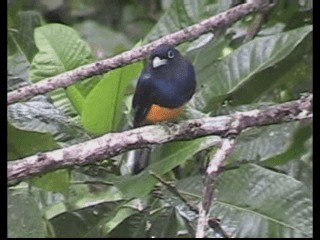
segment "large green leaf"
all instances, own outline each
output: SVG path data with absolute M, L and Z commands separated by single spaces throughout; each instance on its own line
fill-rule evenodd
M 205 65 L 209 66 L 205 68 L 197 67 L 203 69 L 197 73 L 198 84 L 204 86 L 195 94 L 195 102 L 197 109 L 206 110 L 210 109 L 210 104 L 212 104 L 217 97 L 225 96 L 232 93 L 242 85 L 246 83 L 256 74 L 267 68 L 272 66 L 283 59 L 291 53 L 295 48 L 312 30 L 312 26 L 308 26 L 271 36 L 258 38 L 245 44 L 230 54 L 225 57 L 222 61 L 212 65 L 208 65 L 206 61 L 206 54 L 204 51 L 203 56 L 198 57 L 204 60 L 196 62 L 200 65 Z
M 176 0 L 171 2 L 170 8 L 164 13 L 157 23 L 153 28 L 148 34 L 145 39 L 146 42 L 152 41 L 161 37 L 167 34 L 180 30 L 185 27 L 193 24 L 208 17 L 213 16 L 227 9 L 232 5 L 232 1 L 220 1 L 204 0 L 200 1 L 186 0 Z
M 69 27 L 59 24 L 47 24 L 47 25 L 37 28 L 34 35 L 36 45 L 39 51 L 33 59 L 30 74 L 31 81 L 36 82 L 46 78 L 51 77 L 83 65 L 92 62 L 91 50 L 87 43 L 82 40 L 81 39 L 76 31 Z M 81 112 L 84 99 L 94 85 L 91 81 L 97 82 L 100 79 L 97 77 L 93 77 L 83 82 L 74 84 L 66 89 L 66 92 L 73 105 L 80 114 Z
M 33 31 L 36 26 L 38 26 L 39 15 L 36 13 L 27 11 L 19 14 L 20 18 L 23 16 L 27 18 L 26 23 L 20 19 L 19 26 L 19 30 L 15 31 L 9 28 L 8 35 L 8 55 L 7 88 L 9 92 L 20 87 L 24 86 L 28 84 L 29 71 L 32 54 L 35 54 L 35 45 L 33 39 Z M 16 27 L 17 23 L 13 23 L 12 27 Z M 29 54 L 29 60 L 27 55 L 27 54 Z
M 18 15 L 19 11 L 21 11 L 23 3 L 24 2 L 18 1 L 11 1 L 7 2 L 8 5 L 7 12 L 8 28 L 16 28 L 18 19 Z
M 8 192 L 8 238 L 43 238 L 47 237 L 46 225 L 42 216 L 41 212 L 38 207 L 37 203 L 33 197 L 28 191 L 28 187 L 20 184 L 18 189 L 9 189 Z
M 175 208 L 169 207 L 167 207 L 159 211 L 152 215 L 150 221 L 151 227 L 149 231 L 150 235 L 155 238 L 173 238 L 177 237 L 178 229 L 178 223 L 176 215 Z
M 286 26 L 286 30 L 297 28 L 303 26 L 307 24 L 312 24 L 312 0 L 308 0 L 306 1 L 293 1 L 288 4 L 288 2 L 283 1 L 279 1 L 271 13 L 266 24 L 268 25 L 272 25 L 280 22 L 285 24 Z
M 69 189 L 70 183 L 69 173 L 68 170 L 62 169 L 51 172 L 49 172 L 43 175 L 37 176 L 31 179 L 30 182 L 33 185 L 47 191 L 60 192 L 66 193 Z
M 124 94 L 126 89 L 131 82 L 138 77 L 142 69 L 142 62 L 138 62 L 112 71 L 106 74 L 90 93 L 85 100 L 82 113 L 82 123 L 85 129 L 92 133 L 97 134 L 102 134 L 112 130 L 115 130 L 120 120 Z
M 126 219 L 133 215 L 137 213 L 137 211 L 132 208 L 126 207 L 122 207 L 124 208 L 120 208 L 118 212 L 116 214 L 111 220 L 106 223 L 103 230 L 104 234 L 108 234 L 113 230 Z
M 32 82 L 36 82 L 49 77 L 54 76 L 66 71 L 71 70 L 77 67 L 88 63 L 92 60 L 91 51 L 88 45 L 81 39 L 76 31 L 69 27 L 61 24 L 48 24 L 38 28 L 36 28 L 34 35 L 36 45 L 39 50 L 38 54 L 35 57 L 32 62 L 31 77 Z
M 72 210 L 68 210 L 50 219 L 49 220 L 51 225 L 54 232 L 55 237 L 62 238 L 71 237 L 76 238 L 95 237 L 99 237 L 99 238 L 104 236 L 102 230 L 104 223 L 109 220 L 112 219 L 117 212 L 119 203 L 115 202 L 106 202 L 99 204 L 95 204 L 91 206 L 81 209 L 73 211 Z
M 290 144 L 286 151 L 279 154 L 275 154 L 270 158 L 262 162 L 263 166 L 273 166 L 282 165 L 288 162 L 288 161 L 295 160 L 300 158 L 304 155 L 309 154 L 312 150 L 313 149 L 309 147 L 311 146 L 306 147 L 306 144 L 308 140 L 312 139 L 312 131 L 311 126 L 306 126 L 302 127 L 300 126 L 294 133 L 294 134 L 291 138 Z
M 9 21 L 9 26 L 8 33 L 9 31 L 8 46 L 8 55 L 12 55 L 18 52 L 23 52 L 27 58 L 30 63 L 33 57 L 37 51 L 34 41 L 33 35 L 34 33 L 34 29 L 42 24 L 42 18 L 40 14 L 36 11 L 31 10 L 29 11 L 19 11 L 19 12 L 15 9 L 9 8 L 9 13 L 8 17 Z
M 49 95 L 51 98 L 53 103 L 56 107 L 58 109 L 65 113 L 67 115 L 73 118 L 75 121 L 80 118 L 78 114 L 79 114 L 74 106 L 71 102 L 67 94 L 69 90 L 68 91 L 62 88 L 59 88 L 49 93 Z M 83 101 L 83 97 L 79 91 L 73 87 L 71 87 L 71 89 L 75 89 L 76 95 L 74 96 L 79 96 L 80 100 L 79 103 L 82 103 Z
M 230 237 L 245 237 L 249 238 L 266 237 L 312 237 L 312 201 L 309 189 L 304 184 L 289 176 L 275 172 L 253 164 L 248 164 L 234 170 L 225 171 L 220 174 L 217 182 L 215 194 L 210 215 L 214 219 L 220 219 L 222 227 Z M 178 182 L 177 187 L 181 192 L 201 199 L 203 184 L 200 176 L 189 177 Z M 179 211 L 184 215 L 184 212 Z
M 24 86 L 28 83 L 28 79 L 30 63 L 28 61 L 26 57 L 23 53 L 17 53 L 8 57 L 8 70 L 7 85 L 8 91 L 11 91 L 20 87 Z
M 245 160 L 248 161 L 253 161 L 257 160 L 262 161 L 273 157 L 277 155 L 285 153 L 290 147 L 294 140 L 294 134 L 299 127 L 299 123 L 292 122 L 276 125 L 266 126 L 258 128 L 254 128 L 250 129 L 242 134 L 237 138 L 237 143 L 234 150 L 230 156 L 228 162 Z
M 225 172 L 221 174 L 218 184 L 218 192 L 217 201 L 214 202 L 212 207 L 211 216 L 220 219 L 225 230 L 230 233 L 235 237 L 312 237 L 312 201 L 311 196 L 302 183 L 291 177 L 271 171 L 255 165 L 247 165 L 239 169 Z
M 21 47 L 24 53 L 27 57 L 29 62 L 31 62 L 33 58 L 37 51 L 33 36 L 34 32 L 34 29 L 40 26 L 42 22 L 42 19 L 41 14 L 35 11 L 22 11 L 24 12 L 19 12 L 19 18 L 18 27 L 17 40 Z
M 40 152 L 48 151 L 54 149 L 58 148 L 58 146 L 51 134 L 47 133 L 43 133 L 32 131 L 27 131 L 16 128 L 9 123 L 7 129 L 8 133 L 7 140 L 8 150 L 7 148 L 8 155 L 8 159 L 11 160 L 17 159 Z
M 311 157 L 312 151 L 312 146 L 310 149 L 310 153 L 305 154 L 305 156 L 300 159 L 295 161 L 291 161 L 284 165 L 276 167 L 281 171 L 285 172 L 289 175 L 293 177 L 304 184 L 305 187 L 307 187 L 309 193 L 312 194 L 313 192 L 313 176 L 312 159 L 312 155 Z
M 146 211 L 142 211 L 138 213 L 136 213 L 125 219 L 125 220 L 109 233 L 108 237 L 115 238 L 145 238 L 147 237 L 148 221 L 147 223 L 148 217 L 149 215 L 147 209 Z
M 91 20 L 88 20 L 73 26 L 80 34 L 90 45 L 93 50 L 93 53 L 98 57 L 96 58 L 102 59 L 113 55 L 129 49 L 132 47 L 132 43 L 128 39 L 123 33 L 114 31 L 106 26 L 98 23 Z
M 48 102 L 46 96 L 40 95 L 33 98 L 26 102 L 19 103 L 13 104 L 8 107 L 8 114 L 9 122 L 14 126 L 22 130 L 36 132 L 44 133 L 48 133 L 52 134 L 55 139 L 60 145 L 64 146 L 73 144 L 81 142 L 88 139 L 87 134 L 71 121 L 69 117 L 65 115 L 62 111 L 58 110 L 52 103 Z
M 121 216 L 118 214 L 124 203 L 121 193 L 113 186 L 98 178 L 92 177 L 76 171 L 72 171 L 72 178 L 68 193 L 65 198 L 52 204 L 52 201 L 45 202 L 46 207 L 44 212 L 45 217 L 49 220 L 57 237 L 99 237 L 104 236 L 105 224 L 112 228 L 121 223 Z M 115 224 L 116 219 L 119 223 Z M 82 229 L 78 229 L 80 225 Z M 70 224 L 70 221 L 75 224 Z
M 265 101 L 267 100 L 279 102 L 285 101 L 297 98 L 301 92 L 312 91 L 312 68 L 313 70 L 312 61 L 312 36 L 310 33 L 287 57 L 273 66 L 259 73 L 252 77 L 248 84 L 245 84 L 233 93 L 230 97 L 232 100 L 232 105 L 238 105 L 251 103 L 254 101 Z

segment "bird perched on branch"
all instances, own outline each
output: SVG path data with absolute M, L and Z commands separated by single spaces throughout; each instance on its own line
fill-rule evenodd
M 150 55 L 148 64 L 139 77 L 135 93 L 133 99 L 132 105 L 134 112 L 134 127 L 138 127 L 145 124 L 150 123 L 154 124 L 158 122 L 171 120 L 176 118 L 182 113 L 184 105 L 190 100 L 195 92 L 196 86 L 195 73 L 194 68 L 190 61 L 180 54 L 180 53 L 173 45 L 167 44 L 162 44 L 154 49 Z M 145 167 L 146 163 L 135 161 L 133 168 L 133 173 L 138 173 Z
M 154 49 L 151 53 L 148 65 L 143 71 L 139 79 L 133 99 L 132 105 L 134 112 L 134 127 L 140 126 L 148 122 L 153 123 L 170 120 L 178 117 L 183 110 L 183 106 L 190 100 L 194 93 L 196 88 L 195 72 L 191 62 L 181 55 L 180 52 L 171 45 L 167 44 L 163 44 Z

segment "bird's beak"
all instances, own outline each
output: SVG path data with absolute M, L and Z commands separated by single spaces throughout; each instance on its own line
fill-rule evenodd
M 167 64 L 167 59 L 162 59 L 158 57 L 155 57 L 152 62 L 153 69 L 154 68 L 156 68 L 163 65 Z

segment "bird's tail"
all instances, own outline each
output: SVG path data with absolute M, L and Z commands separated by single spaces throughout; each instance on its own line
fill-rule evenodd
M 138 149 L 130 151 L 128 155 L 128 166 L 130 170 L 130 172 L 134 175 L 139 173 L 142 171 L 149 165 L 151 153 L 151 148 L 144 148 L 142 149 Z

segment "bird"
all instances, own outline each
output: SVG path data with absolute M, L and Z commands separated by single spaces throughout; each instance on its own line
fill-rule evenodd
M 162 44 L 151 51 L 148 64 L 139 77 L 132 103 L 132 107 L 134 111 L 134 117 L 133 126 L 136 127 L 149 123 L 154 124 L 159 122 L 171 120 L 177 118 L 183 111 L 184 105 L 191 99 L 195 92 L 196 88 L 196 79 L 194 67 L 190 61 L 186 58 L 171 44 Z
M 149 124 L 154 124 L 165 121 L 169 121 L 178 118 L 183 111 L 185 104 L 191 99 L 195 92 L 196 88 L 196 79 L 195 70 L 191 62 L 186 58 L 171 44 L 162 44 L 152 50 L 146 68 L 142 71 L 138 80 L 132 103 L 132 108 L 134 113 L 133 126 L 134 128 Z M 150 149 L 140 149 L 140 151 L 134 150 L 132 173 L 137 174 L 141 172 L 148 164 L 150 156 Z

